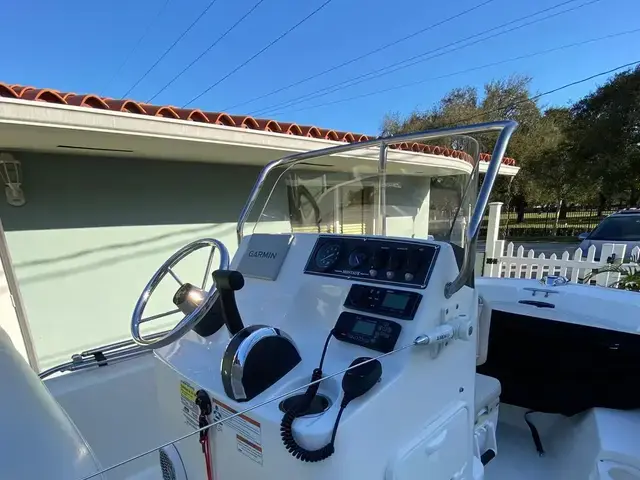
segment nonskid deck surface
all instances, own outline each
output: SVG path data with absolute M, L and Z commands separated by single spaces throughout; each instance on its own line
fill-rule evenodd
M 525 424 L 523 428 L 499 422 L 497 433 L 498 455 L 485 466 L 485 480 L 562 480 L 561 469 L 558 459 L 554 455 L 554 451 L 546 451 L 544 457 L 539 455 L 533 442 L 531 433 Z
M 525 420 L 526 409 L 502 403 L 500 408 L 497 432 L 497 439 L 498 455 L 485 466 L 485 480 L 565 480 L 567 476 L 563 470 L 566 466 L 566 451 L 561 451 L 567 446 L 564 442 L 556 443 L 556 435 L 563 432 L 568 426 L 567 419 L 561 415 L 547 414 L 537 412 L 530 415 L 529 419 L 539 434 L 544 452 L 543 457 L 538 453 L 531 431 Z

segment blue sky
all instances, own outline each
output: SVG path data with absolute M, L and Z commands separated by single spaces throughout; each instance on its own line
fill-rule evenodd
M 542 55 L 438 79 L 433 78 L 551 48 L 640 28 L 640 2 L 636 0 L 602 0 L 538 23 L 417 64 L 354 86 L 338 88 L 331 94 L 286 107 L 280 107 L 285 102 L 419 54 L 433 50 L 559 3 L 563 0 L 493 0 L 485 6 L 388 49 L 277 94 L 229 110 L 229 114 L 264 113 L 267 118 L 372 134 L 379 133 L 385 112 L 407 113 L 429 107 L 453 87 L 468 85 L 480 87 L 487 81 L 517 73 L 533 76 L 532 93 L 538 93 L 615 66 L 640 59 L 640 31 L 634 33 Z M 120 98 L 199 15 L 212 0 L 169 0 L 161 15 L 157 15 L 166 0 L 122 0 L 100 1 L 72 0 L 4 0 L 0 13 L 0 39 L 4 48 L 0 60 L 0 81 Z M 325 8 L 280 41 L 189 106 L 217 112 L 316 74 L 484 2 L 480 0 L 433 2 L 421 0 L 332 0 Z M 322 4 L 325 0 L 264 0 L 250 16 L 174 83 L 155 98 L 152 103 L 181 106 L 206 89 Z M 258 1 L 254 0 L 217 0 L 207 13 L 177 45 L 127 96 L 145 102 Z M 559 105 L 574 101 L 604 81 L 602 77 L 545 97 L 542 103 Z M 317 106 L 424 79 L 421 84 L 325 106 Z M 149 32 L 115 78 L 117 70 L 147 28 Z M 577 0 L 530 20 L 584 4 L 589 0 Z

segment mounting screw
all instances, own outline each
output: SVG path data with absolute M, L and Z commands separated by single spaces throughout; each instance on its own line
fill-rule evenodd
M 464 388 L 462 387 L 459 388 L 459 393 L 460 393 L 464 392 Z

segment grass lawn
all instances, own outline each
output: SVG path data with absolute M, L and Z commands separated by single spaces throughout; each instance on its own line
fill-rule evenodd
M 597 216 L 595 210 L 590 211 L 576 212 L 568 212 L 566 218 L 562 219 L 558 222 L 558 232 L 560 236 L 554 237 L 549 235 L 554 228 L 555 218 L 555 213 L 551 212 L 531 213 L 525 213 L 524 222 L 516 223 L 517 215 L 515 212 L 503 213 L 500 220 L 500 228 L 505 229 L 508 225 L 508 233 L 510 238 L 516 238 L 525 239 L 533 241 L 546 241 L 569 242 L 576 241 L 579 233 L 590 231 L 598 225 L 602 218 Z M 604 211 L 603 216 L 614 212 Z M 485 221 L 488 222 L 488 216 L 485 216 Z
M 542 243 L 578 243 L 579 241 L 576 236 L 531 236 L 519 237 L 516 235 L 510 235 L 505 241 L 512 242 L 516 242 L 533 243 L 537 242 Z

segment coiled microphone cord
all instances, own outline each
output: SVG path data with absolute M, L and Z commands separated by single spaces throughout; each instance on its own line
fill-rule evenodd
M 329 443 L 319 449 L 313 450 L 306 449 L 298 444 L 294 437 L 292 427 L 295 419 L 304 415 L 310 407 L 312 402 L 318 391 L 320 383 L 316 383 L 309 386 L 303 395 L 287 410 L 282 419 L 281 424 L 281 438 L 286 448 L 293 456 L 302 461 L 307 462 L 318 462 L 329 458 L 335 451 L 334 444 L 340 419 L 348 401 L 343 400 L 334 425 L 331 439 Z M 312 383 L 319 380 L 323 377 L 322 369 L 329 343 L 334 333 L 332 329 L 325 342 L 319 366 L 313 371 L 311 379 Z

